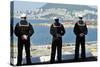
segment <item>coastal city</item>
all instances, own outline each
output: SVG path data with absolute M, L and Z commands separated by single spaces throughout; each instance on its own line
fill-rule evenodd
M 50 8 L 48 9 L 39 8 L 31 10 L 26 10 L 24 11 L 28 16 L 28 17 L 32 19 L 45 20 L 49 20 L 53 18 L 55 16 L 57 16 L 64 20 L 68 20 L 66 19 L 71 20 L 73 20 L 78 17 L 79 13 L 80 14 L 84 15 L 85 18 L 83 19 L 88 20 L 95 21 L 97 17 L 96 14 L 97 16 L 97 12 L 96 11 L 84 10 L 81 11 L 77 10 L 68 11 L 67 9 L 61 8 Z M 15 11 L 14 16 L 18 18 L 18 15 L 19 17 L 21 13 L 22 15 L 23 11 L 19 11 L 21 10 L 17 11 Z

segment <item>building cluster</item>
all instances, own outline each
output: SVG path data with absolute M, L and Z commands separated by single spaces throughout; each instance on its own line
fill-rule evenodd
M 95 21 L 97 18 L 97 12 L 96 11 L 84 10 L 83 11 L 77 10 L 69 10 L 62 8 L 50 8 L 48 9 L 44 8 L 46 9 L 42 8 L 38 8 L 30 10 L 27 9 L 23 11 L 22 10 L 14 11 L 14 17 L 18 17 L 21 15 L 19 14 L 26 13 L 30 19 L 34 19 L 47 20 L 53 19 L 53 17 L 57 16 L 62 19 L 64 20 L 68 19 L 66 20 L 73 20 L 77 18 L 79 14 L 83 15 L 85 17 L 83 18 L 87 20 L 91 20 Z

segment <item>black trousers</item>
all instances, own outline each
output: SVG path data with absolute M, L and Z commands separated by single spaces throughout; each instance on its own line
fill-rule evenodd
M 75 58 L 76 60 L 79 59 L 79 48 L 81 44 L 81 58 L 85 59 L 86 58 L 85 49 L 85 36 L 81 37 L 78 37 L 77 35 L 76 39 L 75 52 Z
M 26 57 L 27 64 L 30 64 L 31 63 L 30 50 L 30 40 L 25 41 L 19 40 L 18 41 L 18 52 L 17 65 L 21 65 L 22 59 L 22 53 L 23 47 L 25 47 Z
M 62 54 L 62 38 L 58 38 L 58 39 L 53 38 L 52 45 L 51 54 L 51 58 L 50 62 L 55 62 L 56 48 L 57 50 L 57 56 L 58 62 L 61 62 Z

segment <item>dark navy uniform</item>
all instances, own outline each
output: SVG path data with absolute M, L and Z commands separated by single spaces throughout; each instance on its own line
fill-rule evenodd
M 79 57 L 79 48 L 81 44 L 81 58 L 85 59 L 86 58 L 85 49 L 85 34 L 86 36 L 88 31 L 87 28 L 86 24 L 83 20 L 79 20 L 75 25 L 74 28 L 74 32 L 76 36 L 76 40 L 75 49 L 75 59 L 76 61 Z
M 15 34 L 18 38 L 18 54 L 17 65 L 20 65 L 22 60 L 22 54 L 23 46 L 25 46 L 26 56 L 27 64 L 30 64 L 31 63 L 30 50 L 30 38 L 34 32 L 32 25 L 25 20 L 21 20 L 19 24 L 18 22 L 15 27 Z M 23 35 L 27 35 L 27 39 L 25 41 L 22 37 Z
M 58 22 L 56 23 L 55 21 L 55 23 L 51 25 L 50 32 L 50 33 L 53 37 L 52 43 L 51 56 L 51 60 L 49 61 L 54 62 L 55 62 L 55 58 L 56 50 L 57 48 L 57 56 L 58 62 L 61 62 L 62 55 L 61 57 L 62 53 L 62 37 L 65 33 L 65 29 L 64 29 L 63 25 Z

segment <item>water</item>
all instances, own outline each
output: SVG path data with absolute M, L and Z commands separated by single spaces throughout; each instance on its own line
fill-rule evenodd
M 37 26 L 35 26 L 34 29 L 35 33 L 33 35 L 31 39 L 32 39 L 32 43 L 37 44 L 50 44 L 52 41 L 52 36 L 51 36 L 49 31 L 50 31 L 49 27 Z M 66 29 L 66 33 L 63 37 L 63 43 L 70 43 L 75 42 L 75 36 L 73 32 L 73 28 L 66 28 L 65 31 Z M 88 31 L 88 35 L 86 37 L 86 41 L 96 41 L 97 39 L 97 30 L 95 29 L 90 29 L 89 27 Z
M 52 36 L 50 34 L 50 28 L 46 26 L 33 26 L 35 33 L 32 35 L 31 40 L 32 45 L 45 45 L 53 43 L 52 42 Z M 73 32 L 73 28 L 65 28 L 66 32 L 66 33 L 63 37 L 63 43 L 70 43 L 75 42 L 75 36 Z M 87 43 L 89 41 L 97 41 L 97 29 L 95 28 L 88 28 L 88 34 L 86 35 L 86 39 Z M 17 42 L 17 39 L 15 35 L 14 36 L 15 42 Z M 14 26 L 15 26 L 15 25 L 14 24 Z

